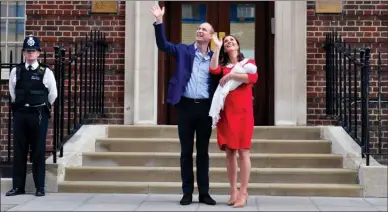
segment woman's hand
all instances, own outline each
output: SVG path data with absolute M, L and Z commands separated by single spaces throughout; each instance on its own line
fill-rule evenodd
M 213 34 L 212 37 L 212 39 L 215 45 L 218 50 L 221 49 L 222 45 L 222 40 L 218 38 L 216 34 Z
M 233 73 L 228 73 L 230 74 L 227 74 L 220 79 L 219 83 L 222 88 L 229 80 L 233 78 L 234 74 L 233 76 Z
M 211 59 L 210 66 L 210 68 L 214 70 L 217 69 L 217 68 L 219 64 L 219 60 L 218 62 L 219 58 L 220 51 L 222 44 L 222 40 L 218 39 L 217 35 L 214 33 L 212 36 L 212 40 L 213 40 L 216 47 L 216 50 L 215 48 L 214 53 Z

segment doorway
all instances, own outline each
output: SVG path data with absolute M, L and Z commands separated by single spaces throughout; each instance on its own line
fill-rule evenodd
M 253 89 L 253 95 L 254 117 L 256 126 L 263 126 L 274 125 L 274 36 L 271 31 L 271 18 L 274 17 L 274 2 L 254 2 L 250 1 L 244 2 L 203 2 L 199 1 L 191 2 L 180 2 L 171 1 L 167 2 L 160 2 L 160 7 L 164 6 L 166 11 L 164 19 L 166 38 L 173 43 L 183 43 L 190 44 L 194 42 L 196 29 L 199 24 L 205 22 L 209 22 L 217 33 L 219 37 L 230 34 L 237 36 L 240 41 L 240 47 L 242 52 L 246 57 L 255 59 L 258 69 L 259 78 Z M 176 115 L 174 107 L 166 102 L 166 99 L 169 79 L 175 69 L 175 60 L 159 50 L 158 58 L 158 124 L 163 125 L 176 125 Z

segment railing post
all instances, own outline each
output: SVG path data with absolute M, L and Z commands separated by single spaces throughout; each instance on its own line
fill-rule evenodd
M 88 46 L 89 44 L 90 49 L 89 64 L 90 62 L 89 73 L 89 83 L 88 94 L 89 98 L 88 100 L 89 102 L 88 107 L 88 111 L 90 115 L 92 112 L 92 94 L 93 80 L 92 82 L 93 76 L 92 77 L 93 73 L 92 69 L 93 65 L 93 59 L 92 54 L 94 57 L 93 52 L 93 44 L 94 36 L 93 38 L 93 33 L 91 30 L 90 35 L 90 40 Z
M 81 53 L 80 58 L 80 92 L 79 94 L 80 98 L 79 103 L 80 107 L 79 112 L 79 123 L 77 124 L 81 125 L 83 122 L 83 104 L 84 106 L 83 99 L 82 91 L 83 89 L 83 70 L 83 61 L 84 57 L 83 50 L 84 48 L 83 43 L 83 39 L 81 39 L 80 42 L 80 49 Z
M 382 88 L 381 81 L 382 75 L 381 71 L 382 62 L 381 53 L 379 53 L 378 56 L 377 72 L 378 76 L 378 116 L 378 153 L 381 154 L 382 152 L 382 105 L 381 107 L 382 101 Z
M 78 42 L 75 43 L 74 56 L 74 91 L 74 95 L 73 108 L 74 106 L 73 115 L 73 125 L 74 129 L 78 128 L 77 120 L 78 116 L 77 115 L 77 111 L 79 107 L 78 106 L 78 98 L 77 100 L 78 94 L 77 96 L 78 88 Z
M 7 156 L 7 160 L 10 164 L 11 160 L 11 146 L 12 126 L 12 101 L 10 93 L 8 96 L 8 108 L 9 106 L 8 115 L 8 141 Z M 11 65 L 13 61 L 13 58 L 12 49 L 10 52 L 10 63 Z M 12 67 L 10 64 L 10 73 L 11 73 Z
M 96 113 L 99 114 L 100 114 L 100 103 L 101 97 L 100 99 L 101 85 L 100 81 L 101 79 L 101 74 L 100 76 L 101 70 L 101 45 L 100 43 L 101 39 L 100 35 L 101 35 L 100 31 L 97 31 L 97 38 L 96 42 L 97 48 L 97 66 L 96 71 L 97 75 L 96 86 L 97 87 L 96 92 Z
M 343 76 L 343 105 L 343 121 L 345 130 L 348 132 L 348 116 L 347 118 L 348 113 L 347 100 L 348 102 L 347 93 L 347 70 L 346 65 L 347 65 L 346 61 L 347 55 L 346 43 L 344 40 L 342 44 L 343 54 L 343 59 L 342 64 L 343 70 L 342 68 Z
M 339 102 L 338 100 L 339 108 L 339 118 L 341 126 L 344 127 L 343 118 L 343 88 L 342 84 L 343 82 L 343 71 L 342 67 L 343 53 L 343 43 L 341 35 L 340 34 L 339 39 L 337 45 L 339 52 L 339 57 L 337 66 L 339 78 L 338 84 L 339 90 Z
M 60 147 L 60 157 L 63 157 L 63 150 L 64 132 L 64 93 L 65 75 L 65 67 L 64 65 L 66 49 L 62 46 L 60 50 L 60 56 L 61 60 L 59 61 L 60 63 L 60 78 L 61 83 L 60 92 L 61 90 L 60 100 L 61 104 L 60 105 Z
M 106 36 L 107 35 L 103 34 L 103 61 L 102 70 L 103 68 L 102 73 L 102 114 L 104 114 L 105 98 L 104 99 L 105 95 L 105 63 L 107 46 L 106 45 Z
M 348 45 L 348 50 L 347 48 L 348 58 L 348 71 L 347 69 L 348 77 L 348 110 L 349 108 L 348 115 L 348 133 L 351 133 L 352 129 L 352 117 L 351 119 L 352 114 L 351 110 L 352 98 L 352 94 L 351 75 L 351 58 L 351 48 L 349 44 Z
M 59 102 L 58 97 L 57 99 L 54 103 L 54 108 L 53 129 L 54 127 L 53 132 L 53 163 L 57 163 L 57 159 L 58 139 L 58 118 Z M 60 85 L 59 76 L 59 63 L 59 46 L 55 46 L 54 49 L 55 64 L 54 65 L 54 73 L 56 80 L 57 87 L 59 90 L 59 83 Z
M 67 134 L 70 134 L 71 114 L 71 95 L 72 77 L 71 63 L 72 57 L 72 53 L 71 48 L 69 48 L 68 55 L 68 70 L 67 79 L 67 89 L 68 93 L 67 100 Z M 64 72 L 65 71 L 65 67 L 63 67 Z
M 364 57 L 365 59 L 363 63 L 362 74 L 362 105 L 362 138 L 364 146 L 364 153 L 366 157 L 366 165 L 369 166 L 369 113 L 368 115 L 369 109 L 369 83 L 370 61 L 369 63 L 370 55 L 370 48 L 366 48 Z
M 86 35 L 85 42 L 85 70 L 84 68 L 85 74 L 85 78 L 84 95 L 84 115 L 83 120 L 85 120 L 87 116 L 88 112 L 87 110 L 88 106 L 88 87 L 88 69 L 89 71 L 88 62 L 88 56 L 89 44 L 88 35 Z
M 338 61 L 339 55 L 337 45 L 338 47 L 338 32 L 335 32 L 334 49 L 335 51 L 334 56 L 334 70 L 335 90 L 335 108 L 334 113 L 337 118 L 338 116 L 339 112 L 339 100 L 338 96 L 339 92 L 338 87 L 339 83 L 338 72 Z
M 357 80 L 358 71 L 357 68 L 357 61 L 356 63 L 357 58 L 357 54 L 356 49 L 354 49 L 353 54 L 354 62 L 353 60 L 354 74 L 354 114 L 355 112 L 354 119 L 354 137 L 357 138 L 358 130 L 358 119 L 357 121 L 358 113 L 358 97 Z
M 361 121 L 360 125 L 361 129 L 361 134 L 360 145 L 362 148 L 362 152 L 364 152 L 364 150 L 365 140 L 363 139 L 365 132 L 363 122 L 364 124 L 364 118 L 365 118 L 364 114 L 365 102 L 363 96 L 364 98 L 364 83 L 363 85 L 364 79 L 364 73 L 363 68 L 364 70 L 365 49 L 363 48 L 361 49 L 360 50 L 360 62 L 361 66 L 360 73 L 360 79 L 361 77 L 360 85 L 361 95 L 360 93 L 361 105 Z M 364 157 L 364 154 L 363 155 Z
M 331 43 L 330 41 L 331 33 L 327 33 L 329 34 L 326 34 L 325 44 L 324 46 L 326 53 L 326 114 L 328 115 L 332 115 L 331 100 L 332 100 L 331 91 L 332 86 L 331 73 L 331 66 L 330 62 L 331 56 L 330 52 L 331 50 Z

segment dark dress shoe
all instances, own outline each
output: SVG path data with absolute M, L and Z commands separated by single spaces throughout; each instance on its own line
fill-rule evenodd
M 180 205 L 188 205 L 192 203 L 192 194 L 190 194 L 186 193 L 186 195 L 185 193 L 180 201 Z
M 44 188 L 40 188 L 36 190 L 35 196 L 45 196 L 45 193 Z
M 18 188 L 14 188 L 12 189 L 6 193 L 6 196 L 14 196 L 18 195 L 25 194 L 25 190 L 23 190 Z
M 216 201 L 214 199 L 213 200 L 209 194 L 205 194 L 201 195 L 200 193 L 199 198 L 199 202 L 202 203 L 209 205 L 216 205 Z

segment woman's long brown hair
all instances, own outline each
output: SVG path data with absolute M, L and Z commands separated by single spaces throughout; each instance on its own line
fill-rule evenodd
M 219 60 L 219 64 L 223 67 L 227 65 L 230 61 L 229 55 L 228 54 L 224 49 L 224 41 L 226 37 L 231 37 L 235 39 L 239 47 L 238 50 L 237 60 L 238 62 L 242 61 L 245 57 L 244 57 L 243 53 L 240 52 L 240 43 L 238 39 L 235 36 L 231 35 L 226 35 L 222 40 L 222 45 L 220 51 Z

